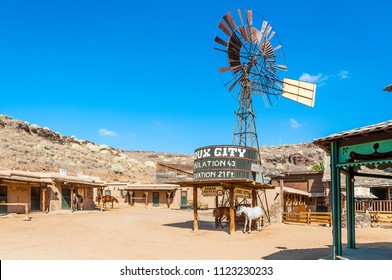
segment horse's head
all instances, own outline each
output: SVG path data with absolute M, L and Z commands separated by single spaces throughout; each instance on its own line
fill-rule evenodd
M 237 216 L 241 216 L 244 212 L 244 207 L 242 206 L 238 206 L 237 211 L 236 209 L 236 214 Z

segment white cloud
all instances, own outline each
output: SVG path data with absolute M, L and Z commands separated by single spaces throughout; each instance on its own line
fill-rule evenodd
M 337 74 L 340 80 L 341 79 L 345 79 L 349 78 L 349 72 L 346 70 L 342 70 Z
M 325 82 L 325 81 L 330 77 L 325 75 L 321 73 L 320 73 L 316 75 L 312 75 L 307 73 L 303 73 L 300 77 L 299 80 L 308 82 L 318 84 Z
M 301 124 L 296 120 L 292 118 L 290 120 L 291 127 L 295 129 L 299 128 L 300 126 L 301 128 Z
M 117 133 L 114 131 L 112 131 L 104 128 L 99 130 L 99 134 L 105 136 L 117 136 Z
M 308 82 L 316 84 L 320 87 L 321 86 L 325 85 L 327 80 L 338 77 L 339 80 L 346 79 L 350 78 L 349 77 L 349 71 L 345 70 L 340 70 L 340 72 L 336 74 L 328 75 L 322 74 L 324 73 L 319 73 L 316 75 L 312 75 L 308 73 L 302 73 L 302 74 L 299 78 L 299 80 Z

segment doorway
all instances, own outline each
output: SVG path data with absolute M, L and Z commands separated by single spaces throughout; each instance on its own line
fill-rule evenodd
M 159 192 L 153 192 L 153 206 L 155 207 L 159 207 Z
M 187 206 L 187 191 L 181 191 L 181 208 L 186 208 Z
M 31 187 L 31 211 L 38 210 L 40 210 L 40 200 L 41 202 L 40 196 L 41 190 L 40 192 L 40 187 Z
M 62 187 L 61 192 L 62 196 L 61 201 L 61 208 L 65 210 L 69 210 L 70 209 L 71 201 L 71 190 L 70 188 L 66 188 Z
M 7 186 L 0 186 L 0 202 L 3 202 L 7 203 L 8 202 L 7 197 Z M 0 213 L 7 213 L 7 207 L 5 204 L 4 206 L 0 206 Z

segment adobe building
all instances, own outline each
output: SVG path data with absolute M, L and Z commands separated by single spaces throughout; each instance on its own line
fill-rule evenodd
M 10 170 L 6 169 L 0 169 L 0 203 L 5 204 L 0 206 L 0 213 L 24 213 L 24 208 L 16 204 L 21 203 L 27 203 L 29 211 L 51 212 L 61 210 L 70 210 L 72 193 L 76 192 L 84 197 L 83 209 L 94 209 L 95 205 L 93 197 L 93 189 L 102 186 L 103 182 L 96 178 L 87 177 L 80 174 L 77 176 L 72 176 L 66 175 L 64 171 L 60 173 L 48 173 Z

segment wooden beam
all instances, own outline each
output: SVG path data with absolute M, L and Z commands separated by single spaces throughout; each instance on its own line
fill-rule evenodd
M 258 206 L 257 205 L 257 194 L 255 189 L 252 189 L 252 207 Z
M 198 211 L 197 207 L 198 203 L 198 189 L 195 185 L 193 188 L 193 204 L 194 216 L 193 231 L 198 231 L 199 227 L 198 226 L 198 215 L 197 211 Z
M 149 192 L 147 191 L 145 191 L 145 206 L 147 209 L 148 205 L 148 196 Z
M 171 200 L 171 193 L 169 190 L 167 193 L 168 199 L 167 200 L 168 208 L 170 208 Z
M 232 187 L 233 188 L 229 188 L 229 198 L 230 216 L 230 234 L 233 234 L 235 231 L 235 219 L 234 202 L 234 188 Z
M 46 211 L 46 192 L 47 188 L 45 187 L 43 187 L 41 188 L 42 192 L 42 212 L 45 213 Z

